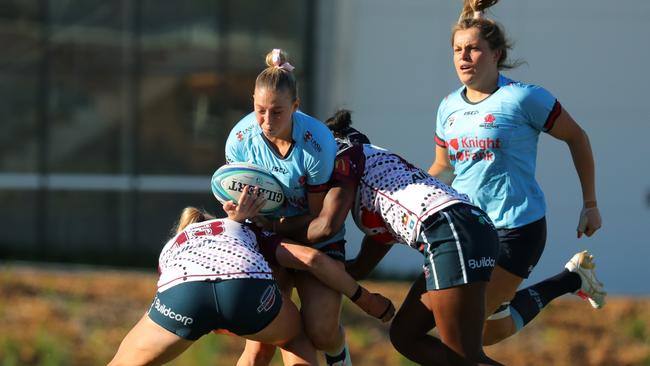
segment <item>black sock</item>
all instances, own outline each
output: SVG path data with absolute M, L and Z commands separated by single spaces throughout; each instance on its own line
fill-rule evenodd
M 518 330 L 527 324 L 550 302 L 559 296 L 577 291 L 581 285 L 581 280 L 578 274 L 565 270 L 552 277 L 517 292 L 510 304 L 512 315 Z

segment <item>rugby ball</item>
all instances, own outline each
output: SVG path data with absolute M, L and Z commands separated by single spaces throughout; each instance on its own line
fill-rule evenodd
M 237 203 L 245 185 L 252 187 L 258 187 L 260 195 L 264 196 L 266 201 L 260 212 L 262 214 L 267 214 L 276 210 L 281 207 L 284 201 L 284 193 L 278 180 L 267 170 L 255 164 L 237 162 L 225 165 L 217 169 L 212 177 L 211 184 L 212 191 L 216 199 L 223 204 L 224 203 L 231 200 Z M 248 191 L 252 194 L 252 189 Z

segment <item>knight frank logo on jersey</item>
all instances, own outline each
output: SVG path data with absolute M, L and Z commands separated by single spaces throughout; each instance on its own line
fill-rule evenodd
M 470 137 L 454 138 L 449 141 L 449 146 L 457 151 L 454 153 L 450 151 L 449 158 L 452 161 L 488 160 L 489 161 L 494 160 L 494 153 L 489 149 L 500 149 L 502 146 L 502 142 L 500 138 L 493 139 L 491 138 L 481 138 L 474 136 L 476 137 Z
M 322 150 L 321 146 L 317 140 L 315 139 L 313 135 L 310 131 L 306 131 L 303 137 L 303 138 L 305 142 L 310 142 L 316 151 L 321 152 Z

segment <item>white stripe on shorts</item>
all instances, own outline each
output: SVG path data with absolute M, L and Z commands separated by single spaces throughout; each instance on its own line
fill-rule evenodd
M 460 263 L 463 274 L 463 278 L 465 283 L 468 283 L 467 274 L 464 262 L 464 258 L 461 246 L 460 245 L 459 238 L 454 226 L 449 216 L 446 212 L 442 211 L 440 212 L 444 215 L 447 220 L 449 224 L 453 234 L 456 241 L 456 244 L 459 256 Z
M 433 258 L 433 254 L 431 250 L 431 245 L 426 237 L 425 230 L 422 230 L 421 234 L 424 240 L 427 244 L 427 250 L 429 254 L 429 261 L 430 261 L 433 273 L 436 290 L 440 288 L 437 273 L 435 266 L 435 263 Z

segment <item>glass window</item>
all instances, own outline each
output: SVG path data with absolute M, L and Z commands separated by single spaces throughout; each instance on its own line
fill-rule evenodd
M 120 208 L 120 193 L 110 192 L 101 192 L 70 190 L 55 190 L 48 193 L 48 206 L 46 214 L 47 223 L 46 230 L 46 244 L 48 252 L 59 257 L 71 256 L 81 258 L 86 257 L 87 262 L 94 262 L 101 258 L 88 257 L 89 253 L 103 253 L 110 254 L 116 248 L 120 238 L 119 226 Z
M 172 230 L 177 223 L 179 217 L 182 211 L 186 207 L 191 206 L 203 209 L 217 217 L 223 217 L 225 216 L 218 203 L 206 188 L 206 193 L 193 193 L 177 194 L 161 193 L 143 193 L 139 195 L 139 203 L 138 210 L 136 215 L 138 222 L 136 233 L 138 243 L 137 248 L 133 248 L 134 251 L 147 254 L 155 263 L 158 259 L 155 255 L 159 253 L 165 243 L 173 234 Z
M 0 190 L 0 202 L 2 202 L 2 209 L 0 209 L 0 258 L 15 258 L 17 254 L 21 254 L 38 251 L 39 249 L 43 249 L 38 242 L 38 229 L 37 202 L 38 196 L 34 191 L 20 190 Z
M 209 177 L 224 161 L 224 144 L 231 127 L 252 109 L 251 97 L 256 76 L 264 67 L 264 55 L 273 48 L 285 48 L 296 67 L 303 102 L 308 94 L 309 64 L 312 1 L 192 0 L 126 0 L 113 2 L 97 0 L 8 0 L 0 2 L 0 39 L 4 45 L 0 58 L 0 117 L 3 121 L 0 136 L 0 254 L 19 253 L 24 258 L 119 264 L 155 264 L 157 254 L 184 206 L 193 205 L 220 215 L 220 208 L 209 189 Z
M 0 53 L 0 122 L 0 257 L 13 258 L 21 253 L 37 251 L 38 215 L 38 195 L 33 189 L 36 185 L 36 180 L 33 176 L 39 166 L 40 142 L 38 106 L 42 97 L 39 79 L 41 69 L 43 30 L 41 23 L 42 14 L 39 9 L 39 0 L 8 0 L 0 2 L 0 43 L 3 47 Z M 31 189 L 19 188 L 31 185 Z M 25 176 L 32 174 L 31 179 Z
M 43 30 L 41 24 L 41 14 L 36 0 L 14 1 L 3 1 L 0 5 L 0 42 L 3 46 L 0 56 L 0 118 L 2 125 L 0 132 L 0 172 L 24 173 L 36 171 L 38 166 L 39 142 L 38 116 L 39 94 L 39 75 L 41 68 Z
M 48 60 L 49 77 L 48 106 L 48 167 L 50 172 L 63 173 L 119 173 L 128 168 L 128 141 L 126 136 L 129 116 L 129 72 L 132 68 L 132 54 L 129 3 L 122 1 L 80 0 L 48 1 L 50 18 L 50 50 Z
M 299 83 L 308 76 L 306 54 L 312 50 L 305 50 L 310 32 L 306 31 L 311 25 L 308 21 L 311 1 L 284 1 L 264 2 L 248 0 L 242 1 L 189 2 L 182 0 L 174 0 L 165 8 L 154 0 L 144 1 L 141 44 L 142 74 L 140 82 L 140 101 L 139 114 L 141 122 L 139 145 L 139 167 L 144 174 L 185 174 L 208 175 L 224 162 L 224 143 L 232 126 L 252 109 L 252 96 L 255 78 L 265 66 L 264 56 L 273 48 L 285 48 L 296 68 Z
M 220 1 L 197 1 L 175 0 L 166 2 L 162 7 L 159 1 L 151 0 L 143 2 L 141 30 L 141 77 L 139 81 L 139 100 L 138 113 L 140 118 L 139 169 L 142 174 L 188 175 L 209 175 L 223 154 L 220 139 L 220 125 L 214 109 L 216 90 L 223 82 L 224 71 L 218 67 L 222 39 L 217 18 Z

